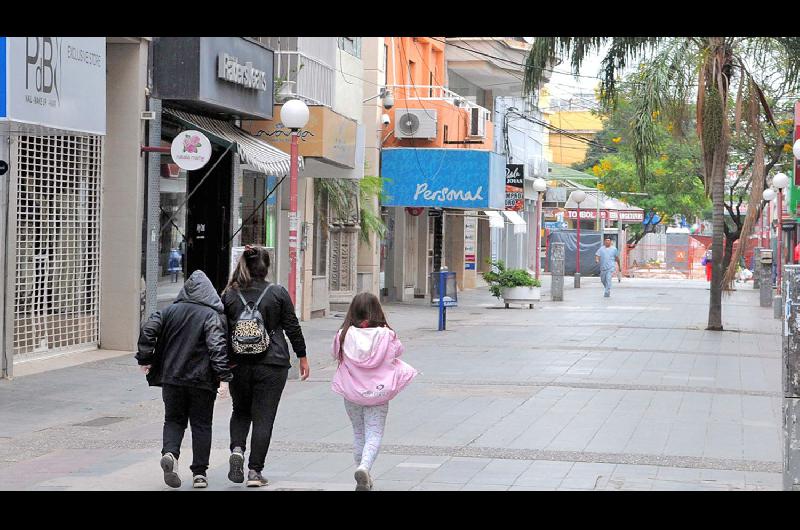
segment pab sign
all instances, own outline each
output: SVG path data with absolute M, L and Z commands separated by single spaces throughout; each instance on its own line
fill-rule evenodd
M 171 145 L 171 155 L 176 164 L 183 169 L 188 171 L 200 169 L 208 163 L 212 153 L 211 145 L 209 139 L 201 132 L 194 130 L 188 130 L 182 132 L 176 136 Z

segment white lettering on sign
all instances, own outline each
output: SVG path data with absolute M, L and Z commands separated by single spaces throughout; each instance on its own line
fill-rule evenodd
M 239 59 L 224 53 L 218 56 L 218 78 L 249 88 L 266 91 L 267 87 L 267 77 L 266 72 L 254 68 L 252 62 L 247 62 L 243 64 L 239 63 Z
M 470 191 L 456 190 L 445 187 L 434 191 L 430 191 L 427 183 L 417 184 L 414 198 L 415 202 L 421 194 L 426 201 L 450 202 L 448 201 L 469 201 L 484 200 L 481 194 L 482 190 L 482 186 L 478 187 L 474 194 Z

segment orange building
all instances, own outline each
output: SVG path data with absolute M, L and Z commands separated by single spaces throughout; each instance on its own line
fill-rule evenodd
M 392 122 L 382 147 L 453 148 L 493 150 L 493 130 L 490 111 L 447 89 L 444 43 L 444 38 L 418 37 L 387 37 L 385 41 L 387 56 L 386 73 L 387 87 L 391 90 L 395 100 L 395 106 L 387 112 Z M 421 120 L 420 128 L 424 130 L 429 125 L 427 136 L 420 134 L 396 134 L 404 127 L 407 132 L 417 123 L 407 124 L 409 113 Z

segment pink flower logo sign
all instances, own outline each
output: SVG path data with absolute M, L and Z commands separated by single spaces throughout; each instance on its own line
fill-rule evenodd
M 188 130 L 180 133 L 173 139 L 170 151 L 174 162 L 181 168 L 187 171 L 197 170 L 205 166 L 211 157 L 211 145 L 208 139 L 202 132 L 194 130 Z
M 202 144 L 200 137 L 197 135 L 188 136 L 188 135 L 184 137 L 184 141 L 183 148 L 184 152 L 197 153 Z

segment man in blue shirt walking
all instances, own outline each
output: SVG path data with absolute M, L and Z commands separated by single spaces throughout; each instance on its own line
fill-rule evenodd
M 596 253 L 595 258 L 596 262 L 600 264 L 600 270 L 601 282 L 605 288 L 604 297 L 610 297 L 610 293 L 612 282 L 612 276 L 617 264 L 619 264 L 619 256 L 618 249 L 612 246 L 612 240 L 606 236 L 604 241 L 604 245 L 600 247 Z

